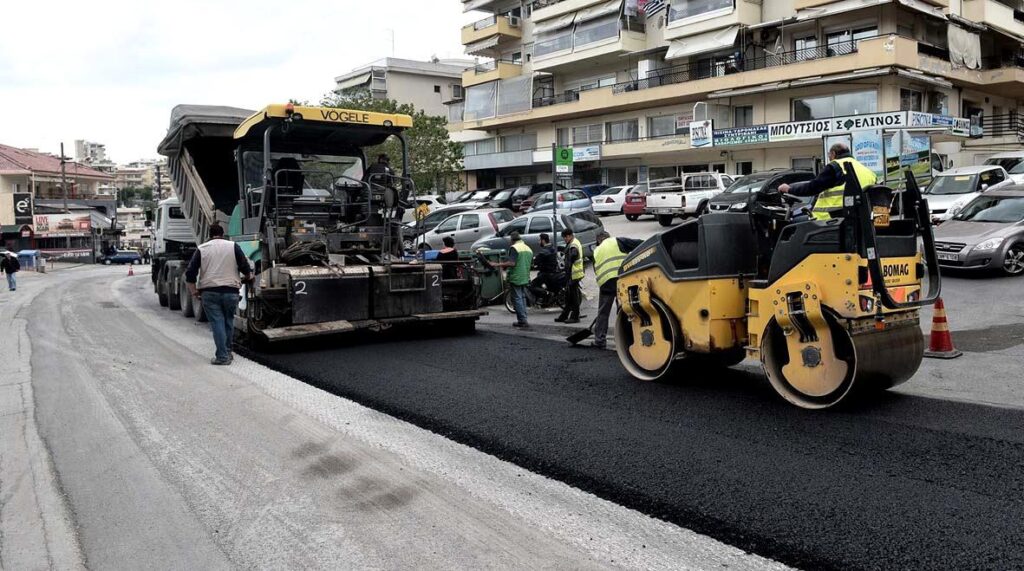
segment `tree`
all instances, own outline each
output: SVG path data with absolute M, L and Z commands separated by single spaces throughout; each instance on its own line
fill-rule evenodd
M 131 207 L 150 203 L 153 199 L 153 188 L 149 186 L 140 188 L 131 186 L 119 190 L 118 195 L 123 206 L 127 207 Z
M 409 164 L 412 178 L 418 193 L 454 191 L 462 189 L 463 182 L 460 176 L 462 169 L 462 144 L 451 141 L 446 127 L 447 119 L 441 116 L 431 116 L 409 104 L 402 104 L 390 99 L 374 99 L 367 91 L 349 96 L 331 94 L 323 100 L 322 105 L 328 107 L 362 110 L 374 112 L 406 114 L 413 117 L 413 127 L 405 132 L 409 150 Z M 401 171 L 401 143 L 393 137 L 381 145 L 365 149 L 368 160 L 373 161 L 378 154 L 387 154 L 391 159 L 392 168 L 397 172 Z

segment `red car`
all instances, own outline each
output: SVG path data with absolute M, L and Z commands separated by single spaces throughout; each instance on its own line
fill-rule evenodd
M 632 221 L 636 221 L 640 215 L 645 214 L 647 192 L 648 188 L 647 183 L 640 183 L 632 190 L 627 195 L 622 210 L 627 220 Z

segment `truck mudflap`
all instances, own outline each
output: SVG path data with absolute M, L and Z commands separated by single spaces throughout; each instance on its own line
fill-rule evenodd
M 385 330 L 394 326 L 455 320 L 476 320 L 480 317 L 487 314 L 487 311 L 477 309 L 412 315 L 399 317 L 351 321 L 342 320 L 286 326 L 282 327 L 263 329 L 260 333 L 271 343 L 364 330 L 377 331 Z M 244 318 L 236 317 L 235 328 L 245 331 Z

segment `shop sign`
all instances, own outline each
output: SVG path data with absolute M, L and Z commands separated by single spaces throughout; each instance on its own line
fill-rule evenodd
M 688 134 L 689 132 L 690 125 L 693 121 L 693 110 L 689 110 L 676 114 L 676 134 Z
M 907 112 L 892 112 L 873 114 L 839 117 L 817 120 L 797 122 L 779 123 L 769 125 L 769 142 L 776 142 L 813 139 L 818 138 L 828 133 L 845 131 L 872 130 L 891 128 L 902 128 L 907 126 Z
M 15 219 L 15 224 L 23 225 L 32 223 L 32 193 L 13 193 L 13 199 Z
M 713 120 L 690 122 L 690 138 L 691 148 L 709 148 L 714 146 L 713 129 Z
M 713 146 L 719 146 L 756 144 L 769 142 L 769 129 L 768 125 L 757 125 L 757 126 L 722 129 L 713 131 Z
M 572 158 L 574 162 L 587 162 L 600 160 L 601 156 L 601 149 L 600 145 L 593 145 L 595 146 L 579 147 L 572 148 L 573 154 Z
M 33 218 L 35 235 L 41 238 L 59 236 L 89 236 L 91 232 L 91 219 L 89 214 L 81 214 L 65 213 L 61 214 L 35 215 Z

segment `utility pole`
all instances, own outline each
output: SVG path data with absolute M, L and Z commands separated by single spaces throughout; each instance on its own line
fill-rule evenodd
M 156 202 L 159 202 L 162 198 L 162 188 L 161 169 L 160 165 L 156 165 Z
M 65 167 L 68 157 L 65 157 L 63 141 L 60 146 L 60 155 L 61 176 L 63 200 L 63 208 L 65 213 L 69 213 L 68 204 L 67 205 L 68 194 L 66 176 L 66 169 Z

